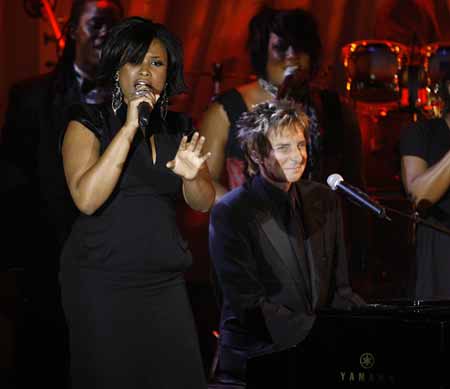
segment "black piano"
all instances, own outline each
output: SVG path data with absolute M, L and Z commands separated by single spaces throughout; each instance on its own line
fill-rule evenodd
M 315 324 L 308 338 L 298 346 L 278 352 L 252 358 L 248 361 L 247 372 L 247 389 L 256 389 L 267 388 L 286 389 L 319 387 L 330 388 L 408 388 L 439 389 L 450 388 L 450 301 L 399 300 L 395 301 L 376 303 L 346 311 L 326 309 L 320 311 Z

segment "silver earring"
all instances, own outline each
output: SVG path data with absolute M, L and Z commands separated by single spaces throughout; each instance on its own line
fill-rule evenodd
M 167 86 L 165 86 L 161 96 L 160 97 L 161 101 L 160 108 L 161 119 L 165 120 L 168 110 L 168 101 L 167 90 Z
M 113 110 L 115 115 L 118 110 L 121 106 L 123 101 L 123 96 L 119 83 L 119 72 L 118 70 L 115 74 L 114 78 L 114 82 L 112 94 L 112 108 Z

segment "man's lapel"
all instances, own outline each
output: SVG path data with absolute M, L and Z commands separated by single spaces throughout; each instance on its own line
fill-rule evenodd
M 294 255 L 291 243 L 285 229 L 281 227 L 275 216 L 271 211 L 273 205 L 263 189 L 260 180 L 262 178 L 256 177 L 251 183 L 256 212 L 255 221 L 261 228 L 268 240 L 271 244 L 278 255 L 273 260 L 285 267 L 286 272 L 298 288 L 302 289 L 305 287 L 299 282 L 300 280 L 299 269 L 296 263 L 297 259 Z

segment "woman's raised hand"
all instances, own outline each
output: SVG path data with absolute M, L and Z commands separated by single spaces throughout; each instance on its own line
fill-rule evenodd
M 195 132 L 189 143 L 187 140 L 187 136 L 183 136 L 174 159 L 169 162 L 165 165 L 176 174 L 187 180 L 191 180 L 195 179 L 203 164 L 212 154 L 209 152 L 201 156 L 201 152 L 206 139 L 202 136 L 200 137 L 198 132 Z

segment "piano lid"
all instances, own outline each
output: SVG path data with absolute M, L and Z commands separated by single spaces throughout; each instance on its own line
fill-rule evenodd
M 365 305 L 360 306 L 356 306 L 346 310 L 330 308 L 321 308 L 318 312 L 319 314 L 332 315 L 384 315 L 392 316 L 413 315 L 419 317 L 425 315 L 434 317 L 441 316 L 448 318 L 450 317 L 450 299 L 432 299 L 428 300 L 414 299 L 393 299 L 391 300 L 374 300 Z

